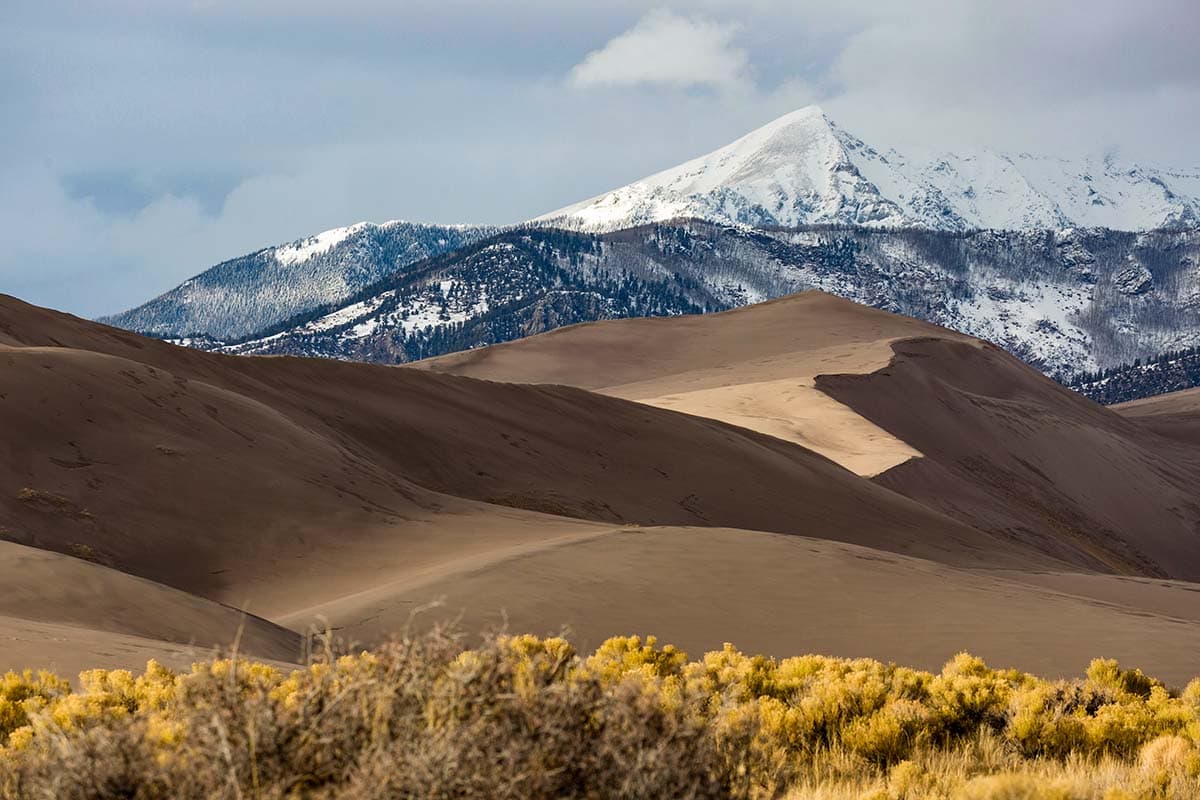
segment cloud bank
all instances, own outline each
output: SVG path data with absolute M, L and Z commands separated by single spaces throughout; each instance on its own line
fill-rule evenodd
M 1127 157 L 1189 167 L 1200 162 L 1193 133 L 1200 127 L 1200 6 L 1193 0 L 1092 0 L 1083 9 L 1076 0 L 878 0 L 610 0 L 603 2 L 452 0 L 276 0 L 149 3 L 144 0 L 12 0 L 5 6 L 6 46 L 0 52 L 0 291 L 91 317 L 130 307 L 223 259 L 360 220 L 513 223 L 609 189 L 718 147 L 788 111 L 815 101 L 842 125 L 877 146 L 1002 149 L 1066 155 L 1117 150 Z

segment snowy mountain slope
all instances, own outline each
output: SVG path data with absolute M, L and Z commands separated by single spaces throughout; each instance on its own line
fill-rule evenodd
M 875 150 L 812 106 L 786 115 L 712 153 L 515 228 L 358 223 L 224 262 L 152 301 L 105 322 L 200 347 L 247 353 L 289 352 L 331 357 L 402 361 L 535 333 L 562 324 L 618 316 L 685 313 L 737 306 L 812 287 L 986 338 L 1058 376 L 1094 370 L 1200 344 L 1200 170 L 1165 170 L 1119 163 L 1113 158 L 1074 161 L 988 152 L 947 154 Z
M 232 343 L 200 339 L 175 340 L 180 344 L 234 354 L 291 354 L 398 363 L 488 343 L 513 339 L 578 322 L 630 316 L 653 316 L 714 311 L 718 306 L 702 302 L 709 294 L 680 280 L 677 274 L 630 259 L 618 266 L 607 261 L 604 242 L 587 234 L 541 229 L 508 231 L 397 273 L 366 290 L 340 309 L 315 311 L 264 335 Z
M 1200 344 L 1200 230 L 1136 233 L 1099 230 L 958 232 L 832 228 L 757 230 L 689 220 L 600 234 L 537 228 L 511 230 L 413 266 L 358 294 L 349 305 L 316 312 L 266 336 L 235 343 L 187 342 L 192 345 L 234 353 L 284 353 L 396 363 L 517 338 L 567 324 L 615 317 L 691 313 L 729 308 L 813 288 L 942 325 L 995 342 L 1047 372 L 1060 377 Z
M 685 217 L 757 227 L 844 224 L 878 227 L 923 227 L 943 230 L 1095 227 L 1128 230 L 1200 226 L 1200 171 L 1165 170 L 1120 163 L 1112 158 L 1071 161 L 1027 155 L 1011 156 L 989 152 L 955 154 L 880 152 L 833 123 L 817 106 L 810 106 L 782 117 L 713 152 L 615 190 L 539 217 L 538 221 L 600 232 Z
M 143 305 L 99 321 L 153 335 L 173 337 L 196 336 L 231 338 L 254 334 L 314 308 L 340 302 L 383 277 L 413 263 L 452 250 L 495 232 L 496 228 L 481 226 L 443 226 L 396 221 L 379 224 L 364 222 L 262 250 L 217 265 Z

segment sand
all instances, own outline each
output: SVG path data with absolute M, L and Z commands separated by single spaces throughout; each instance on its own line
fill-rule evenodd
M 660 407 L 728 422 L 808 447 L 860 475 L 873 476 L 921 453 L 813 387 L 817 375 L 828 373 L 869 373 L 885 367 L 892 356 L 891 342 L 916 335 L 958 335 L 912 319 L 895 316 L 812 292 L 733 311 L 698 317 L 636 319 L 578 325 L 525 340 L 419 362 L 417 368 L 495 380 L 567 384 Z
M 0 616 L 0 671 L 31 669 L 45 669 L 75 683 L 79 672 L 92 669 L 126 669 L 136 673 L 145 669 L 148 661 L 153 660 L 174 670 L 187 670 L 191 664 L 223 656 L 224 649 L 183 645 L 78 626 L 41 622 L 22 618 Z
M 1200 389 L 1189 389 L 1115 405 L 1109 408 L 1115 412 L 1138 423 L 1142 428 L 1150 430 L 1168 439 L 1190 445 L 1200 445 Z
M 653 634 L 696 655 L 731 642 L 743 650 L 783 656 L 811 652 L 876 658 L 935 670 L 956 653 L 966 649 L 996 666 L 1012 666 L 1055 677 L 1080 676 L 1093 656 L 1113 657 L 1180 685 L 1195 676 L 1200 621 L 1193 585 L 1161 590 L 1160 605 L 1116 596 L 1122 578 L 1090 576 L 1091 585 L 1054 585 L 1054 580 L 1026 580 L 1022 574 L 987 575 L 850 545 L 809 538 L 723 529 L 621 529 L 521 552 L 498 553 L 490 564 L 480 560 L 328 605 L 322 611 L 348 640 L 372 642 L 409 623 L 413 610 L 441 597 L 445 607 L 422 612 L 418 621 L 460 617 L 468 630 L 505 626 L 508 630 L 552 634 L 566 630 L 577 647 L 591 649 L 615 632 Z
M 1200 484 L 1200 467 L 1187 443 L 1168 443 L 1145 427 L 1060 386 L 994 346 L 979 348 L 943 339 L 933 338 L 895 343 L 896 356 L 888 368 L 869 375 L 824 376 L 816 386 L 925 454 L 876 477 L 876 481 L 930 507 L 1000 536 L 1023 540 L 1039 550 L 1100 572 L 1197 580 L 1200 576 L 1200 507 L 1195 500 L 1195 487 Z
M 1200 472 L 1193 404 L 1180 398 L 1107 410 L 1060 388 L 997 349 L 929 325 L 808 292 L 722 315 L 597 323 L 402 368 L 294 358 L 234 358 L 187 350 L 0 297 L 0 557 L 2 666 L 136 666 L 150 656 L 182 666 L 242 629 L 243 649 L 280 662 L 292 660 L 301 634 L 315 624 L 366 645 L 381 641 L 407 626 L 414 610 L 442 598 L 417 624 L 459 614 L 469 631 L 507 619 L 509 631 L 557 632 L 566 626 L 583 649 L 619 633 L 654 633 L 697 654 L 729 640 L 748 651 L 869 656 L 935 668 L 959 650 L 1048 675 L 1077 675 L 1094 656 L 1113 656 L 1179 683 L 1191 676 L 1200 635 L 1200 507 L 1193 498 Z

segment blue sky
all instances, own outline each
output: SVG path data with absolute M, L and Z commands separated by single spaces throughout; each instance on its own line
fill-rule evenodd
M 134 305 L 227 257 L 362 219 L 500 223 L 518 221 L 605 190 L 714 148 L 787 111 L 818 101 L 837 122 L 876 146 L 991 147 L 1066 155 L 1117 150 L 1126 156 L 1191 167 L 1200 162 L 1194 141 L 1200 122 L 1200 8 L 1193 0 L 996 2 L 989 0 L 921 0 L 842 3 L 829 0 L 699 0 L 684 3 L 457 0 L 241 0 L 8 0 L 0 59 L 0 291 L 90 317 Z

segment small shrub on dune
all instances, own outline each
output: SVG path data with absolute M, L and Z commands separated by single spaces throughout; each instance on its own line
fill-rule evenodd
M 869 716 L 857 718 L 846 726 L 842 734 L 842 741 L 850 750 L 876 765 L 885 766 L 895 764 L 905 759 L 917 748 L 929 742 L 932 737 L 931 723 L 935 712 L 918 701 L 901 699 L 891 702 Z
M 1149 697 L 1153 689 L 1162 687 L 1161 683 L 1146 676 L 1138 669 L 1122 670 L 1116 660 L 1104 659 L 1095 659 L 1090 664 L 1086 673 L 1087 680 L 1095 686 L 1118 695 L 1131 695 L 1145 699 Z
M 1025 676 L 1015 671 L 993 671 L 982 660 L 966 653 L 960 653 L 945 665 L 941 674 L 932 680 L 929 687 L 930 701 L 935 710 L 946 735 L 953 737 L 972 732 L 983 726 L 996 729 L 1003 725 L 1008 704 L 1015 688 L 1026 682 Z
M 11 746 L 9 739 L 14 732 L 26 728 L 30 723 L 30 715 L 35 714 L 70 694 L 70 683 L 46 671 L 35 672 L 27 670 L 22 673 L 8 672 L 0 680 L 0 747 Z
M 772 696 L 777 691 L 774 685 L 776 666 L 774 660 L 763 656 L 747 656 L 726 642 L 722 650 L 705 654 L 699 661 L 689 664 L 685 671 L 687 683 L 697 691 L 722 703 L 738 703 L 747 702 L 762 696 Z
M 602 681 L 616 681 L 632 673 L 659 678 L 679 678 L 688 662 L 687 654 L 671 645 L 659 648 L 655 636 L 647 636 L 644 642 L 639 636 L 625 637 L 613 637 L 604 642 L 584 663 L 584 668 Z

